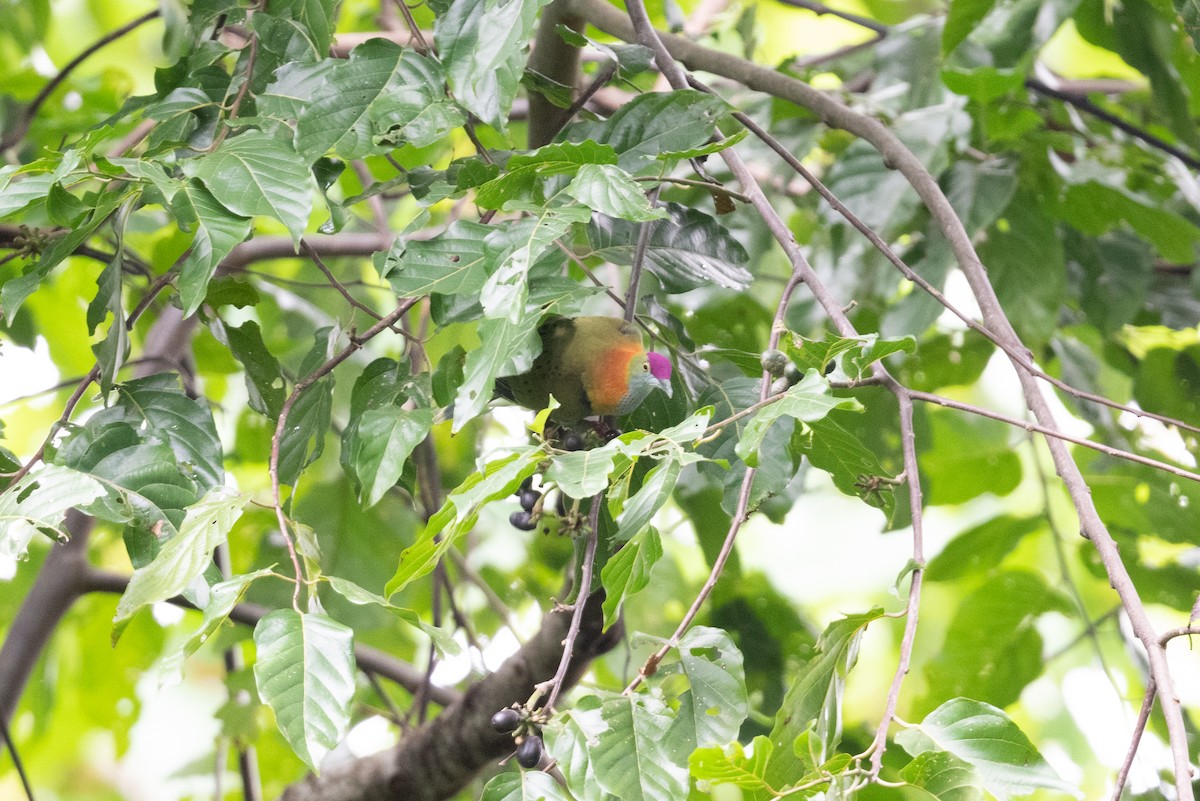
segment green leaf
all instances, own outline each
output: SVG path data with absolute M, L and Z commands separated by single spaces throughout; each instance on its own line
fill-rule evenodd
M 97 278 L 98 292 L 88 307 L 87 318 L 89 333 L 94 333 L 96 328 L 111 313 L 112 319 L 104 339 L 92 346 L 100 369 L 99 382 L 103 392 L 109 391 L 129 355 L 129 339 L 122 299 L 124 251 L 123 231 L 118 233 L 118 246 L 113 258 Z
M 197 181 L 191 181 L 183 185 L 175 197 L 172 209 L 181 223 L 185 221 L 196 228 L 190 251 L 180 267 L 178 284 L 185 317 L 194 313 L 205 299 L 208 285 L 220 263 L 235 246 L 250 237 L 251 219 L 233 214 L 220 204 L 204 186 Z
M 272 573 L 272 568 L 264 568 L 251 573 L 238 575 L 207 588 L 206 598 L 201 598 L 201 593 L 197 593 L 197 600 L 203 611 L 201 624 L 183 643 L 163 656 L 162 663 L 165 678 L 163 684 L 174 684 L 182 680 L 182 665 L 186 658 L 196 652 L 226 620 L 233 609 L 242 598 L 252 582 Z
M 601 144 L 589 139 L 579 142 L 558 142 L 546 145 L 527 153 L 516 153 L 507 161 L 506 170 L 510 173 L 534 167 L 539 175 L 545 176 L 561 174 L 572 174 L 585 165 L 617 165 L 618 155 L 611 145 Z
M 496 254 L 490 252 L 485 240 L 492 227 L 464 220 L 457 220 L 444 231 L 431 239 L 423 241 L 398 239 L 385 258 L 380 275 L 388 280 L 394 292 L 401 297 L 417 297 L 434 293 L 450 295 L 478 293 L 488 278 L 488 268 Z
M 915 756 L 932 751 L 942 751 L 950 753 L 974 767 L 984 788 L 1001 801 L 1039 789 L 1046 789 L 1074 793 L 1076 788 L 1059 777 L 1020 729 L 997 707 L 964 698 L 956 698 L 945 703 L 928 715 L 919 725 L 898 734 L 896 740 L 906 751 Z
M 1095 165 L 1092 170 L 1079 169 L 1079 182 L 1068 185 L 1055 212 L 1063 219 L 1086 234 L 1097 236 L 1126 224 L 1157 249 L 1163 258 L 1175 261 L 1186 261 L 1192 258 L 1196 244 L 1200 239 L 1200 228 L 1150 198 L 1138 195 L 1123 186 L 1124 174 L 1106 175 L 1096 179 L 1083 180 L 1096 171 Z
M 413 581 L 429 573 L 459 536 L 474 526 L 483 505 L 512 495 L 524 480 L 535 472 L 544 453 L 540 449 L 526 448 L 487 464 L 483 471 L 471 474 L 447 499 L 444 505 L 429 520 L 425 528 L 414 543 L 401 553 L 396 572 L 385 588 L 385 596 L 389 598 Z
M 457 433 L 470 420 L 479 414 L 491 399 L 497 375 L 517 375 L 529 369 L 540 347 L 540 339 L 533 321 L 523 318 L 514 323 L 506 319 L 484 319 L 479 326 L 480 346 L 468 352 L 464 366 L 464 376 L 455 398 L 453 431 Z
M 412 610 L 394 605 L 382 596 L 370 592 L 354 582 L 332 575 L 326 577 L 332 587 L 337 593 L 350 602 L 357 605 L 374 605 L 385 609 L 426 634 L 444 656 L 456 656 L 462 652 L 462 648 L 446 630 L 425 622 L 418 613 Z
M 827 173 L 825 182 L 829 189 L 869 227 L 876 231 L 886 241 L 903 231 L 920 205 L 919 198 L 904 176 L 884 164 L 877 151 L 863 140 L 857 140 L 840 154 Z M 961 133 L 969 129 L 970 120 L 960 108 L 950 106 L 940 108 L 935 112 L 923 107 L 898 115 L 889 122 L 892 132 L 901 139 L 932 174 L 939 175 L 949 164 L 949 147 Z M 839 216 L 831 210 L 825 213 L 831 226 L 846 225 Z
M 681 638 L 678 648 L 680 661 L 666 668 L 665 672 L 680 672 L 687 678 L 689 690 L 680 697 L 676 720 L 679 733 L 691 744 L 691 748 L 725 744 L 735 740 L 749 710 L 742 655 L 724 630 L 695 625 Z
M 847 673 L 856 662 L 860 638 L 867 625 L 883 615 L 883 609 L 876 608 L 867 613 L 849 616 L 831 623 L 818 640 L 815 654 L 799 668 L 776 715 L 770 738 L 775 750 L 764 775 L 773 786 L 780 786 L 805 772 L 805 761 L 799 758 L 794 751 L 795 740 L 816 725 L 818 763 L 832 754 L 840 735 L 842 690 Z
M 466 121 L 462 111 L 445 96 L 444 76 L 440 65 L 432 59 L 383 39 L 372 39 L 355 48 L 347 60 L 336 65 L 322 76 L 324 80 L 311 91 L 311 98 L 302 108 L 297 119 L 295 143 L 297 151 L 310 162 L 332 150 L 345 159 L 353 159 L 390 151 L 406 142 L 422 147 L 440 140 Z
M 1038 575 L 1025 571 L 1010 571 L 999 574 L 969 594 L 959 603 L 941 649 L 924 667 L 929 691 L 921 707 L 927 709 L 947 697 L 968 696 L 1002 707 L 1013 704 L 1027 685 L 1043 672 L 1043 641 L 1035 626 L 1038 617 L 1050 611 L 1073 615 L 1074 609 L 1067 599 L 1048 587 Z
M 652 527 L 647 527 L 627 542 L 608 559 L 601 571 L 601 581 L 606 593 L 603 605 L 604 625 L 606 629 L 615 622 L 625 600 L 646 587 L 649 583 L 651 571 L 663 554 L 661 542 L 657 531 Z
M 224 483 L 225 475 L 221 443 L 212 414 L 206 403 L 191 398 L 183 391 L 179 376 L 171 373 L 162 373 L 118 384 L 115 404 L 97 412 L 89 420 L 88 425 L 100 427 L 111 423 L 124 422 L 139 429 L 143 436 L 151 435 L 170 445 L 180 466 L 206 490 Z
M 306 467 L 316 461 L 324 450 L 325 438 L 330 429 L 333 399 L 333 379 L 330 373 L 300 390 L 287 418 L 287 424 L 280 441 L 278 468 L 280 483 L 293 486 Z M 334 354 L 338 344 L 339 332 L 329 326 L 315 332 L 312 345 L 299 368 L 299 376 L 310 376 Z
M 690 772 L 693 778 L 709 782 L 713 785 L 731 784 L 751 792 L 755 798 L 761 793 L 768 793 L 772 796 L 779 795 L 765 780 L 765 770 L 774 749 L 771 740 L 759 734 L 752 742 L 754 756 L 747 758 L 743 746 L 735 741 L 728 747 L 700 747 L 692 753 L 689 759 Z
M 683 767 L 690 752 L 684 743 L 668 736 L 674 718 L 662 701 L 644 694 L 629 696 L 605 693 L 602 697 L 601 716 L 607 728 L 599 733 L 588 755 L 591 769 L 600 788 L 623 801 L 675 801 L 687 795 L 687 770 Z
M 217 339 L 228 346 L 232 355 L 244 368 L 250 408 L 272 420 L 277 420 L 287 394 L 279 363 L 266 347 L 257 323 L 251 320 L 238 327 L 223 325 L 212 329 Z
M 626 502 L 616 520 L 617 531 L 613 538 L 617 543 L 627 541 L 645 529 L 659 509 L 669 501 L 682 470 L 682 459 L 668 458 L 655 467 L 646 475 L 639 491 Z
M 965 577 L 987 573 L 997 569 L 1006 555 L 1013 551 L 1021 540 L 1030 534 L 1046 529 L 1046 520 L 1042 517 L 1016 517 L 1004 515 L 987 521 L 959 535 L 949 542 L 944 549 L 927 564 L 926 579 L 930 581 L 949 581 Z M 1104 519 L 1111 522 L 1107 514 Z
M 749 130 L 744 128 L 731 135 L 714 142 L 712 141 L 700 146 L 677 151 L 662 151 L 657 154 L 656 159 L 661 161 L 694 159 L 702 158 L 719 153 L 739 143 L 749 135 Z
M 1019 190 L 1004 215 L 979 248 L 979 256 L 987 267 L 990 280 L 1002 305 L 1025 342 L 1034 346 L 1047 340 L 1056 326 L 1066 286 L 1063 248 L 1050 212 L 1029 192 Z M 1029 253 L 1038 253 L 1038 259 L 1029 259 Z M 1031 292 L 1029 288 L 1037 286 L 1037 292 Z
M 609 216 L 639 222 L 660 219 L 668 215 L 665 210 L 652 207 L 642 188 L 624 170 L 612 165 L 589 165 L 580 167 L 575 177 L 565 190 L 570 195 L 592 209 Z
M 608 478 L 613 469 L 620 444 L 620 440 L 614 440 L 601 447 L 571 452 L 556 455 L 545 475 L 546 479 L 553 482 L 567 496 L 574 499 L 583 499 L 592 497 L 608 486 Z
M 569 797 L 548 773 L 530 770 L 526 771 L 503 773 L 492 778 L 483 788 L 479 801 L 569 801 Z
M 355 688 L 355 661 L 353 649 L 353 631 L 321 614 L 301 614 L 289 608 L 270 613 L 260 620 L 253 633 L 257 654 L 254 671 L 260 697 L 274 712 L 279 730 L 299 758 L 317 774 L 324 756 L 346 735 L 350 720 L 350 707 Z
M 712 217 L 696 209 L 687 209 L 675 203 L 668 203 L 663 206 L 668 218 L 660 222 L 643 223 L 651 227 L 645 262 L 646 267 L 659 278 L 668 292 L 677 293 L 713 284 L 732 289 L 745 289 L 753 279 L 746 268 L 749 258 L 745 250 L 729 232 Z M 595 213 L 586 229 L 591 251 L 585 255 L 598 257 L 620 264 L 631 265 L 641 225 Z
M 771 425 L 784 416 L 804 422 L 809 422 L 822 419 L 833 409 L 861 409 L 860 403 L 850 398 L 839 398 L 832 396 L 828 383 L 816 370 L 810 369 L 801 381 L 788 389 L 781 399 L 758 410 L 745 428 L 734 451 L 750 467 L 757 466 L 760 447 Z
M 729 108 L 725 102 L 711 95 L 690 89 L 664 93 L 648 93 L 640 95 L 624 105 L 603 124 L 595 137 L 598 142 L 612 146 L 619 155 L 619 166 L 635 175 L 644 170 L 661 171 L 661 165 L 655 161 L 659 154 L 684 151 L 705 145 L 713 133 L 716 122 Z
M 203 489 L 190 472 L 182 470 L 171 446 L 151 431 L 146 438 L 131 423 L 97 421 L 94 415 L 85 426 L 74 429 L 52 457 L 54 462 L 87 474 L 100 481 L 109 492 L 80 509 L 115 523 L 131 524 L 144 532 L 162 525 L 164 535 L 175 535 L 184 517 L 184 510 L 198 501 Z
M 0 310 L 3 314 L 7 325 L 11 326 L 24 301 L 38 288 L 55 267 L 94 235 L 96 231 L 129 196 L 129 192 L 111 191 L 102 193 L 96 201 L 96 207 L 86 221 L 71 231 L 55 238 L 39 255 L 37 261 L 25 269 L 22 275 L 5 281 L 0 289 Z
M 414 449 L 427 435 L 433 423 L 433 409 L 405 410 L 398 406 L 391 405 L 367 410 L 358 421 L 357 432 L 353 442 L 351 460 L 357 477 L 362 486 L 361 500 L 367 508 L 373 506 L 399 481 L 406 461 Z
M 867 504 L 881 509 L 886 519 L 891 520 L 896 506 L 896 486 L 883 484 L 877 492 L 870 492 L 863 486 L 862 479 L 872 477 L 893 478 L 884 468 L 875 453 L 836 419 L 833 414 L 823 419 L 809 422 L 810 436 L 792 439 L 813 466 L 829 473 L 836 487 L 845 494 L 859 497 Z
M 26 208 L 36 202 L 46 199 L 51 189 L 60 180 L 53 172 L 39 172 L 26 174 L 19 180 L 12 180 L 17 175 L 22 175 L 16 166 L 10 165 L 0 170 L 0 220 Z
M 106 494 L 98 481 L 80 472 L 51 464 L 47 464 L 0 492 L 0 557 L 23 558 L 29 543 L 35 534 L 40 532 L 60 540 L 67 540 L 67 534 L 62 527 L 65 512 L 72 507 L 86 505 Z
M 266 134 L 251 131 L 229 139 L 213 153 L 184 163 L 185 173 L 200 180 L 217 201 L 233 213 L 244 217 L 265 216 L 279 220 L 287 229 L 296 244 L 305 229 L 312 209 L 313 178 L 307 164 L 289 144 Z
M 949 752 L 927 751 L 915 757 L 900 773 L 905 781 L 914 786 L 924 789 L 937 801 L 984 801 L 984 793 L 977 774 L 971 765 L 959 759 Z
M 160 551 L 150 563 L 135 570 L 117 606 L 113 624 L 113 639 L 115 643 L 131 617 L 144 606 L 167 600 L 184 592 L 211 565 L 213 552 L 225 539 L 250 498 L 223 487 L 212 488 L 199 502 L 188 508 L 179 532 L 164 543 Z
M 459 104 L 500 132 L 506 129 L 507 116 L 517 92 L 526 57 L 525 50 L 533 34 L 538 12 L 548 0 L 454 0 L 445 14 L 439 15 L 435 29 L 435 40 L 452 91 Z
M 488 238 L 488 246 L 500 253 L 497 266 L 485 282 L 480 294 L 480 300 L 486 317 L 492 319 L 504 319 L 515 325 L 525 316 L 528 299 L 528 277 L 531 267 L 575 222 L 586 222 L 589 211 L 577 208 L 547 209 L 536 218 L 514 221 L 505 226 L 496 228 Z
M 618 65 L 621 77 L 628 78 L 653 69 L 653 51 L 643 45 L 607 43 L 596 40 L 565 25 L 560 24 L 556 26 L 556 31 L 564 41 L 576 47 L 590 46 Z
M 334 8 L 336 4 L 331 0 L 273 0 L 270 10 L 273 15 L 290 17 L 303 25 L 312 43 L 313 49 L 318 53 L 323 54 L 327 52 L 332 42 L 335 25 L 334 20 Z
M 1019 484 L 1022 473 L 1021 462 L 1010 441 L 1012 430 L 1001 422 L 943 409 L 929 409 L 927 413 L 929 428 L 928 447 L 919 454 L 923 485 L 927 487 L 925 499 L 928 504 L 958 504 L 988 492 L 1001 496 L 1013 491 Z
M 547 751 L 553 758 L 566 779 L 568 788 L 576 799 L 583 801 L 605 798 L 589 758 L 600 734 L 608 728 L 601 714 L 602 699 L 595 695 L 584 695 L 568 710 L 555 716 L 543 727 L 542 732 Z

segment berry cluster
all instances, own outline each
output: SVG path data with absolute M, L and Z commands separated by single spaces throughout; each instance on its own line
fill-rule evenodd
M 521 767 L 528 769 L 535 769 L 541 761 L 544 753 L 544 745 L 540 732 L 539 722 L 523 707 L 514 706 L 497 711 L 491 718 L 492 728 L 501 734 L 512 734 L 517 743 L 516 758 Z

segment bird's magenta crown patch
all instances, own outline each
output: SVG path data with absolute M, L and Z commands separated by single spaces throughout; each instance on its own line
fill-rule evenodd
M 648 352 L 647 358 L 652 374 L 656 379 L 663 380 L 669 380 L 672 373 L 672 366 L 670 361 L 662 355 L 655 352 Z

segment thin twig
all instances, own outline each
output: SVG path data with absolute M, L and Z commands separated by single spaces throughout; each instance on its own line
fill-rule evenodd
M 1178 159 L 1193 170 L 1200 170 L 1200 159 L 1173 146 L 1164 140 L 1126 121 L 1114 114 L 1100 107 L 1085 97 L 1051 87 L 1042 81 L 1032 77 L 1025 80 L 1026 88 L 1036 93 L 1055 99 L 1073 106 L 1154 147 Z
M 747 204 L 751 202 L 749 197 L 743 193 L 728 189 L 722 185 L 714 182 L 665 176 L 635 176 L 634 180 L 640 182 L 646 182 L 669 183 L 685 187 L 700 188 L 710 192 L 718 193 Z
M 452 547 L 447 553 L 450 559 L 461 574 L 470 582 L 481 590 L 489 606 L 498 616 L 509 630 L 519 645 L 524 645 L 524 640 L 512 616 L 512 611 L 503 600 L 479 573 L 472 568 L 464 556 Z
M 404 0 L 395 0 L 395 5 L 403 17 L 413 39 L 422 53 L 428 53 L 433 52 L 423 33 L 417 24 L 410 10 Z
M 255 748 L 253 744 L 235 741 L 238 757 L 238 765 L 244 801 L 261 801 L 262 791 Z M 214 551 L 213 558 L 223 580 L 231 579 L 231 567 L 228 542 L 223 540 Z M 244 667 L 240 646 L 235 644 L 225 649 L 223 659 L 227 676 L 231 676 L 241 671 Z M 218 767 L 216 773 L 218 782 L 223 771 Z M 224 754 L 224 749 L 220 749 L 219 754 Z M 218 793 L 217 798 L 224 797 Z
M 828 15 L 836 17 L 872 31 L 878 34 L 886 34 L 889 30 L 888 26 L 873 19 L 829 7 L 814 0 L 778 0 L 783 4 L 810 11 L 819 16 Z
M 1191 626 L 1180 627 L 1168 630 L 1161 635 L 1159 640 L 1160 644 L 1164 646 L 1172 639 L 1184 636 L 1200 635 L 1200 626 L 1190 625 Z
M 382 236 L 390 236 L 391 232 L 387 211 L 379 194 L 371 192 L 375 182 L 368 166 L 360 158 L 350 162 L 363 188 L 363 194 L 366 198 L 373 220 L 376 231 Z
M 1097 660 L 1112 686 L 1116 689 L 1117 683 L 1105 657 L 1097 632 L 1096 626 L 1091 619 L 1081 592 L 1070 574 L 1068 557 L 1064 544 L 1067 537 L 1055 520 L 1051 502 L 1049 481 L 1038 454 L 1035 452 L 1032 459 L 1042 492 L 1043 502 L 1043 516 L 1049 528 L 1062 582 L 1065 584 L 1081 619 L 1087 622 L 1084 634 L 1093 646 Z
M 280 413 L 271 443 L 269 470 L 271 480 L 273 504 L 281 535 L 284 539 L 295 574 L 295 585 L 293 595 L 293 608 L 300 612 L 300 589 L 305 580 L 293 539 L 287 525 L 287 521 L 282 509 L 281 488 L 279 474 L 280 447 L 288 416 L 300 396 L 305 390 L 330 372 L 375 336 L 387 329 L 404 315 L 418 299 L 406 299 L 392 312 L 383 318 L 359 337 L 352 337 L 346 347 L 295 384 L 292 392 L 285 401 Z
M 363 672 L 376 694 L 387 708 L 391 721 L 398 726 L 404 726 L 404 716 L 394 701 L 386 691 L 375 673 L 372 671 L 363 669 Z
M 734 112 L 732 116 L 741 124 L 780 156 L 787 164 L 819 193 L 831 207 L 857 230 L 908 280 L 915 284 L 971 329 L 985 337 L 1032 375 L 1075 397 L 1143 418 L 1151 419 L 1200 434 L 1200 427 L 1189 424 L 1184 421 L 1131 406 L 1074 387 L 1064 381 L 1045 372 L 1034 363 L 1026 350 L 1015 348 L 984 325 L 961 310 L 938 289 L 904 262 L 883 239 L 847 207 L 809 170 L 786 147 L 748 116 L 740 112 Z M 711 88 L 689 76 L 689 84 L 699 90 L 715 94 Z
M 28 801 L 35 801 L 34 793 L 10 730 L 4 718 L 0 715 L 0 735 L 9 751 L 19 778 Z
M 574 651 L 575 641 L 581 626 L 583 612 L 590 594 L 598 536 L 600 506 L 603 502 L 604 494 L 602 491 L 593 497 L 588 520 L 588 530 L 579 583 L 576 589 L 571 621 L 566 637 L 563 642 L 563 652 L 555 676 L 551 679 L 552 685 L 545 709 L 552 712 L 564 684 Z
M 635 316 L 641 275 L 644 267 L 644 262 L 653 230 L 657 225 L 659 221 L 649 221 L 641 223 L 631 266 L 630 278 L 625 297 L 624 307 L 624 318 L 627 323 L 633 321 Z M 661 187 L 657 185 L 649 194 L 648 198 L 652 208 L 657 206 L 658 198 Z
M 1122 459 L 1154 468 L 1193 481 L 1200 482 L 1200 474 L 1164 462 L 1066 433 L 1060 430 L 1029 421 L 1015 418 L 977 406 L 965 403 L 932 393 L 909 389 L 912 398 L 993 419 L 1025 430 L 1039 433 L 1053 441 L 1066 442 L 1088 448 L 1112 457 Z
M 81 63 L 100 49 L 131 32 L 145 23 L 159 16 L 159 11 L 155 9 L 142 15 L 100 38 L 67 63 L 38 93 L 26 108 L 14 126 L 0 143 L 0 151 L 8 150 L 24 137 L 41 107 L 58 87 Z
M 372 318 L 377 321 L 382 319 L 382 315 L 356 299 L 348 290 L 332 273 L 319 255 L 306 240 L 301 238 L 301 247 L 309 256 L 331 284 L 347 301 L 352 306 L 362 311 Z M 394 333 L 400 334 L 402 332 L 393 326 L 389 329 Z
M 877 727 L 873 741 L 867 750 L 871 753 L 869 775 L 875 780 L 879 776 L 887 743 L 887 736 L 894 718 L 903 681 L 909 670 L 918 623 L 922 583 L 926 563 L 923 550 L 923 501 L 920 483 L 913 418 L 912 397 L 906 388 L 900 387 L 893 379 L 891 388 L 898 402 L 902 454 L 912 513 L 912 569 L 908 599 L 905 607 L 906 619 L 895 673 L 888 693 L 884 712 Z
M 611 80 L 617 71 L 617 64 L 611 60 L 600 66 L 593 79 L 568 108 L 563 111 L 557 124 L 556 134 L 564 128 L 578 114 L 597 92 Z
M 1143 734 L 1152 710 L 1157 688 L 1154 679 L 1152 678 L 1148 681 L 1141 709 L 1133 730 L 1124 761 L 1116 776 L 1111 801 L 1119 801 L 1136 755 Z

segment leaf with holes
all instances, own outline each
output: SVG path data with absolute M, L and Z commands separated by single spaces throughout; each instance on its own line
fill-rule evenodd
M 170 445 L 180 466 L 191 474 L 205 490 L 223 484 L 224 478 L 222 447 L 211 412 L 206 403 L 190 398 L 182 389 L 178 375 L 169 372 L 127 381 L 117 386 L 117 400 L 113 405 L 98 412 L 89 419 L 89 425 L 100 426 L 116 422 L 124 422 L 137 427 L 143 436 L 151 434 Z
M 179 532 L 164 543 L 160 551 L 150 563 L 135 570 L 117 606 L 112 635 L 114 645 L 133 615 L 144 606 L 169 599 L 184 592 L 211 564 L 214 549 L 224 541 L 249 498 L 224 487 L 218 487 L 209 491 L 200 501 L 188 508 Z
M 679 672 L 688 679 L 688 690 L 679 696 L 679 705 L 673 731 L 688 741 L 692 748 L 725 744 L 734 741 L 749 712 L 742 654 L 722 629 L 694 625 L 681 639 L 678 648 L 680 661 L 661 669 L 664 674 Z

